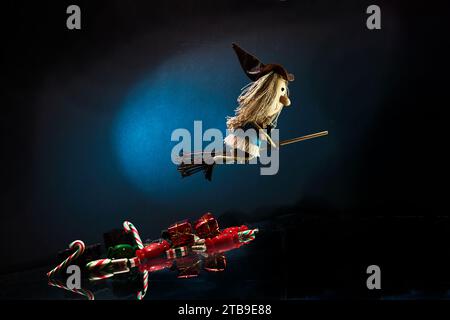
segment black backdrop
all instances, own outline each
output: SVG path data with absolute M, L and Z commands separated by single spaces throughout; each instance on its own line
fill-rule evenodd
M 382 10 L 382 31 L 368 31 L 365 27 L 365 9 L 370 3 L 363 1 L 328 2 L 324 1 L 137 1 L 132 4 L 120 1 L 76 1 L 82 10 L 82 31 L 68 31 L 65 27 L 67 1 L 3 5 L 3 66 L 4 90 L 2 107 L 2 251 L 5 255 L 1 269 L 5 272 L 32 267 L 38 261 L 45 261 L 77 236 L 92 242 L 101 240 L 101 234 L 129 217 L 143 226 L 144 232 L 153 237 L 170 222 L 186 218 L 193 219 L 209 209 L 228 222 L 272 221 L 283 214 L 295 215 L 289 226 L 301 234 L 287 232 L 290 245 L 298 246 L 321 267 L 310 266 L 303 272 L 314 274 L 309 287 L 344 286 L 365 271 L 362 267 L 377 259 L 389 267 L 392 286 L 409 290 L 417 285 L 445 288 L 449 276 L 444 276 L 448 237 L 446 170 L 446 130 L 447 86 L 444 7 L 441 1 L 418 5 L 405 1 L 376 1 Z M 294 112 L 279 121 L 291 137 L 306 131 L 329 129 L 330 138 L 287 150 L 281 157 L 280 176 L 262 181 L 253 178 L 257 171 L 225 169 L 209 185 L 198 176 L 186 189 L 171 191 L 171 196 L 160 201 L 128 182 L 114 162 L 114 146 L 105 145 L 109 140 L 96 137 L 97 131 L 78 127 L 84 125 L 108 130 L 113 114 L 133 83 L 162 64 L 167 59 L 201 47 L 206 52 L 195 63 L 208 66 L 222 63 L 232 66 L 231 76 L 238 77 L 231 86 L 235 92 L 246 83 L 227 41 L 233 39 L 263 57 L 278 59 L 299 77 L 291 89 L 295 106 L 295 94 L 303 110 L 308 109 L 308 103 L 301 104 L 300 95 L 320 110 L 320 115 Z M 355 263 L 342 272 L 333 272 L 322 286 L 317 279 L 342 258 Z M 248 186 L 247 201 L 225 199 L 233 198 L 232 182 Z M 173 173 L 167 180 L 168 185 L 186 183 Z M 198 115 L 188 115 L 189 122 L 211 112 L 199 107 Z M 221 57 L 207 57 L 210 46 L 221 52 Z M 203 67 L 193 78 L 212 77 Z M 213 78 L 219 82 L 231 75 L 216 73 Z M 276 242 L 268 241 L 268 251 L 278 251 Z M 226 97 L 230 113 L 236 95 Z M 258 185 L 271 195 L 262 199 Z M 297 261 L 292 257 L 292 271 L 297 270 Z M 77 120 L 79 107 L 84 121 Z M 302 162 L 310 153 L 314 160 Z M 212 102 L 207 110 L 215 110 Z M 168 120 L 167 126 L 177 126 Z

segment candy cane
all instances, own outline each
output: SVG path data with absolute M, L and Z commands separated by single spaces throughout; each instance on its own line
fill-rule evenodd
M 74 288 L 75 289 L 71 289 L 63 285 L 60 281 L 56 280 L 49 280 L 48 285 L 63 289 L 68 291 L 76 293 L 86 297 L 89 300 L 94 300 L 95 298 L 93 293 L 89 290 L 81 289 L 83 288 L 78 289 Z
M 89 276 L 89 280 L 93 281 L 102 280 L 110 278 L 114 276 L 114 273 L 106 273 L 99 271 L 98 272 L 94 272 Z
M 138 232 L 134 225 L 130 222 L 128 221 L 124 221 L 123 226 L 125 230 L 127 233 L 131 231 L 133 234 L 133 236 L 137 245 L 139 249 L 142 249 L 144 247 Z
M 103 269 L 110 264 L 112 260 L 110 259 L 101 259 L 93 261 L 92 261 L 86 264 L 86 268 L 91 271 L 94 269 L 98 269 L 94 271 L 98 271 L 102 269 Z
M 75 252 L 73 253 L 62 262 L 53 269 L 46 274 L 49 278 L 59 272 L 72 262 L 74 260 L 80 256 L 85 250 L 85 245 L 83 241 L 79 240 L 76 240 L 71 243 L 70 242 L 69 248 L 71 249 L 76 246 L 77 248 Z
M 247 230 L 238 232 L 239 241 L 243 243 L 247 243 L 253 241 L 255 238 L 255 234 L 260 230 L 258 229 L 253 229 L 251 230 Z
M 91 273 L 89 280 L 94 281 L 98 280 L 102 280 L 113 277 L 117 273 L 121 273 L 130 271 L 127 266 L 125 270 L 118 271 L 110 270 L 103 270 L 113 264 L 113 270 L 115 263 L 123 263 L 127 264 L 129 260 L 125 258 L 121 259 L 112 259 L 104 258 L 106 259 L 101 259 L 90 262 L 86 264 L 86 269 L 88 269 Z
M 132 232 L 136 243 L 139 249 L 143 249 L 144 247 L 142 241 L 138 232 L 134 225 L 132 223 L 128 221 L 124 221 L 123 225 L 125 232 Z M 144 297 L 147 291 L 148 287 L 148 271 L 143 271 L 143 290 L 138 292 L 137 295 L 137 299 L 141 301 Z
M 144 271 L 143 274 L 143 290 L 138 292 L 137 294 L 137 298 L 138 300 L 142 300 L 144 297 L 147 291 L 148 287 L 148 271 Z

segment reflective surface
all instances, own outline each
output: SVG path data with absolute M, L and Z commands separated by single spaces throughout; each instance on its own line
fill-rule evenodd
M 176 277 L 181 273 L 175 268 L 166 268 L 149 274 L 149 289 L 144 299 L 319 299 L 450 299 L 450 265 L 447 258 L 449 254 L 448 243 L 450 224 L 448 217 L 429 219 L 414 217 L 351 219 L 318 216 L 300 217 L 294 214 L 273 217 L 261 222 L 249 224 L 261 230 L 254 241 L 240 248 L 225 253 L 227 262 L 224 272 L 209 272 L 204 269 L 204 260 L 197 277 L 182 279 Z M 11 273 L 0 276 L 1 299 L 86 299 L 85 296 L 48 285 L 46 274 L 53 265 L 49 265 L 27 271 Z M 136 299 L 136 292 L 142 289 L 141 277 L 130 277 L 126 274 L 102 281 L 92 282 L 83 280 L 83 289 L 92 291 L 96 300 L 107 299 Z M 366 267 L 377 263 L 381 269 L 381 290 L 369 291 L 366 286 Z

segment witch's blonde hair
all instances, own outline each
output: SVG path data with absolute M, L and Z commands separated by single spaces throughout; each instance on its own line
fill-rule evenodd
M 277 80 L 282 77 L 275 72 L 271 72 L 250 83 L 242 89 L 242 91 L 237 100 L 238 104 L 239 104 L 235 111 L 235 116 L 231 117 L 227 117 L 227 129 L 235 129 L 243 127 L 246 123 L 253 122 L 264 128 L 271 123 L 274 117 L 268 115 L 269 111 L 276 107 L 279 102 L 279 92 L 277 92 Z

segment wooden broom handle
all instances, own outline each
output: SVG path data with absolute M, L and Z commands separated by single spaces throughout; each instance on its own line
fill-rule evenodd
M 281 141 L 278 146 L 282 146 L 298 142 L 302 141 L 319 137 L 328 135 L 328 131 L 322 131 L 320 132 L 311 134 L 295 138 L 287 140 Z

